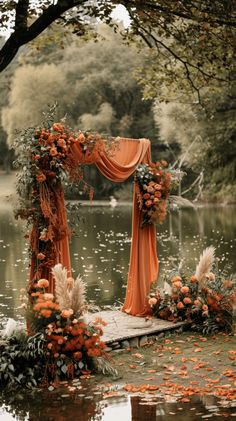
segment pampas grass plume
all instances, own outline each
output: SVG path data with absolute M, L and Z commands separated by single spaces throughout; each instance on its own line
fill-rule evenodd
M 205 277 L 207 273 L 209 273 L 212 267 L 214 260 L 215 248 L 212 246 L 208 246 L 203 252 L 200 257 L 199 263 L 197 264 L 196 269 L 195 275 L 197 278 L 199 282 L 203 282 Z
M 69 292 L 67 288 L 67 269 L 62 266 L 62 264 L 58 263 L 53 267 L 52 272 L 53 275 L 55 279 L 55 293 L 56 299 L 59 305 L 61 310 L 71 309 L 71 301 Z

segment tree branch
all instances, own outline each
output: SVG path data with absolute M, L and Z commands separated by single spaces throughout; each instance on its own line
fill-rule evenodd
M 29 0 L 19 0 L 19 1 L 16 6 L 15 21 L 15 31 L 25 30 L 27 27 L 28 10 L 29 4 Z
M 208 15 L 209 16 L 205 17 L 206 14 L 204 10 L 199 10 L 198 14 L 194 14 L 193 12 L 189 13 L 188 11 L 181 10 L 176 7 L 176 2 L 173 2 L 173 7 L 168 7 L 162 6 L 159 1 L 157 5 L 157 2 L 145 1 L 145 7 L 149 9 L 151 12 L 165 14 L 170 16 L 174 16 L 194 21 L 203 22 L 208 22 L 212 24 L 216 24 L 223 25 L 231 27 L 236 27 L 236 17 L 234 14 L 228 18 L 224 19 L 218 17 L 216 13 L 214 14 L 212 9 L 208 10 Z M 128 9 L 134 9 L 142 11 L 144 2 L 138 1 L 140 2 L 134 1 L 126 1 L 119 1 Z M 194 3 L 192 7 L 197 10 L 197 5 Z M 199 14 L 202 14 L 202 18 Z M 212 5 L 214 3 L 211 1 Z
M 15 29 L 2 48 L 0 52 L 0 72 L 4 70 L 13 59 L 16 55 L 20 47 L 36 38 L 39 35 L 52 23 L 56 20 L 64 13 L 68 10 L 72 8 L 81 4 L 85 3 L 85 0 L 58 0 L 57 4 L 53 4 L 43 11 L 43 13 L 27 28 L 27 21 L 29 1 L 27 0 L 19 0 L 16 10 Z

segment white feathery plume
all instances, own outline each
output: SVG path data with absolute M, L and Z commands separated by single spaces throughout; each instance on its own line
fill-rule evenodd
M 84 309 L 85 302 L 86 286 L 79 274 L 74 282 L 74 285 L 70 293 L 71 301 L 71 308 L 76 316 L 79 317 L 82 313 Z
M 200 257 L 199 263 L 197 264 L 196 269 L 195 275 L 197 278 L 199 282 L 203 281 L 206 274 L 209 273 L 212 267 L 214 261 L 214 257 L 215 249 L 213 246 L 208 246 L 203 252 Z
M 164 284 L 163 289 L 164 293 L 168 294 L 170 297 L 172 293 L 172 289 L 170 285 L 165 281 Z
M 53 275 L 55 279 L 55 293 L 56 299 L 59 305 L 61 310 L 70 309 L 71 307 L 71 298 L 69 292 L 67 288 L 67 270 L 66 268 L 61 265 L 63 264 L 58 263 L 53 267 L 52 272 Z

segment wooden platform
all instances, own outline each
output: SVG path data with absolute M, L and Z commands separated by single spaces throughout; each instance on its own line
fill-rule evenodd
M 104 342 L 108 344 L 114 342 L 123 341 L 127 339 L 144 336 L 145 335 L 158 334 L 165 331 L 176 329 L 184 325 L 186 323 L 182 322 L 174 323 L 160 319 L 154 318 L 147 320 L 145 318 L 132 316 L 117 310 L 108 310 L 90 314 L 86 314 L 85 319 L 87 322 L 95 320 L 97 317 L 101 317 L 107 324 L 103 329 L 104 333 L 102 338 Z

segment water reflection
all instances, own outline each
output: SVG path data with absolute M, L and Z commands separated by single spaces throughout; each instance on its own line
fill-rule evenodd
M 77 233 L 71 240 L 71 249 L 72 265 L 75 274 L 82 274 L 88 286 L 88 298 L 101 306 L 119 304 L 124 300 L 128 268 L 131 237 L 131 205 L 112 207 L 82 207 L 80 213 L 82 217 Z M 235 250 L 236 230 L 235 207 L 204 207 L 206 208 L 188 209 L 172 212 L 163 225 L 158 227 L 157 239 L 160 264 L 160 276 L 165 272 L 171 271 L 183 259 L 183 267 L 189 270 L 194 271 L 199 255 L 205 247 L 211 244 L 216 246 L 220 269 L 224 267 L 226 261 L 230 262 L 232 266 L 230 272 L 236 272 Z M 16 308 L 20 305 L 19 298 L 19 290 L 26 285 L 28 258 L 28 244 L 24 237 L 25 229 L 23 222 L 14 220 L 12 209 L 10 204 L 2 202 L 0 206 L 0 271 L 1 275 L 0 294 L 0 316 L 15 317 L 21 313 Z
M 235 409 L 233 405 L 226 408 L 223 401 L 218 401 L 212 396 L 192 396 L 188 403 L 177 402 L 175 397 L 167 396 L 164 399 L 157 395 L 141 396 L 130 396 L 122 395 L 108 399 L 104 399 L 101 391 L 97 392 L 94 388 L 86 387 L 85 389 L 79 386 L 78 390 L 72 393 L 61 389 L 50 393 L 46 390 L 39 390 L 29 395 L 19 393 L 11 396 L 0 396 L 0 404 L 2 405 L 0 416 L 1 421 L 23 420 L 36 421 L 40 420 L 49 421 L 72 421 L 76 420 L 85 421 L 151 421 L 169 421 L 173 420 L 182 421 L 199 421 L 199 419 L 218 419 L 235 417 Z

